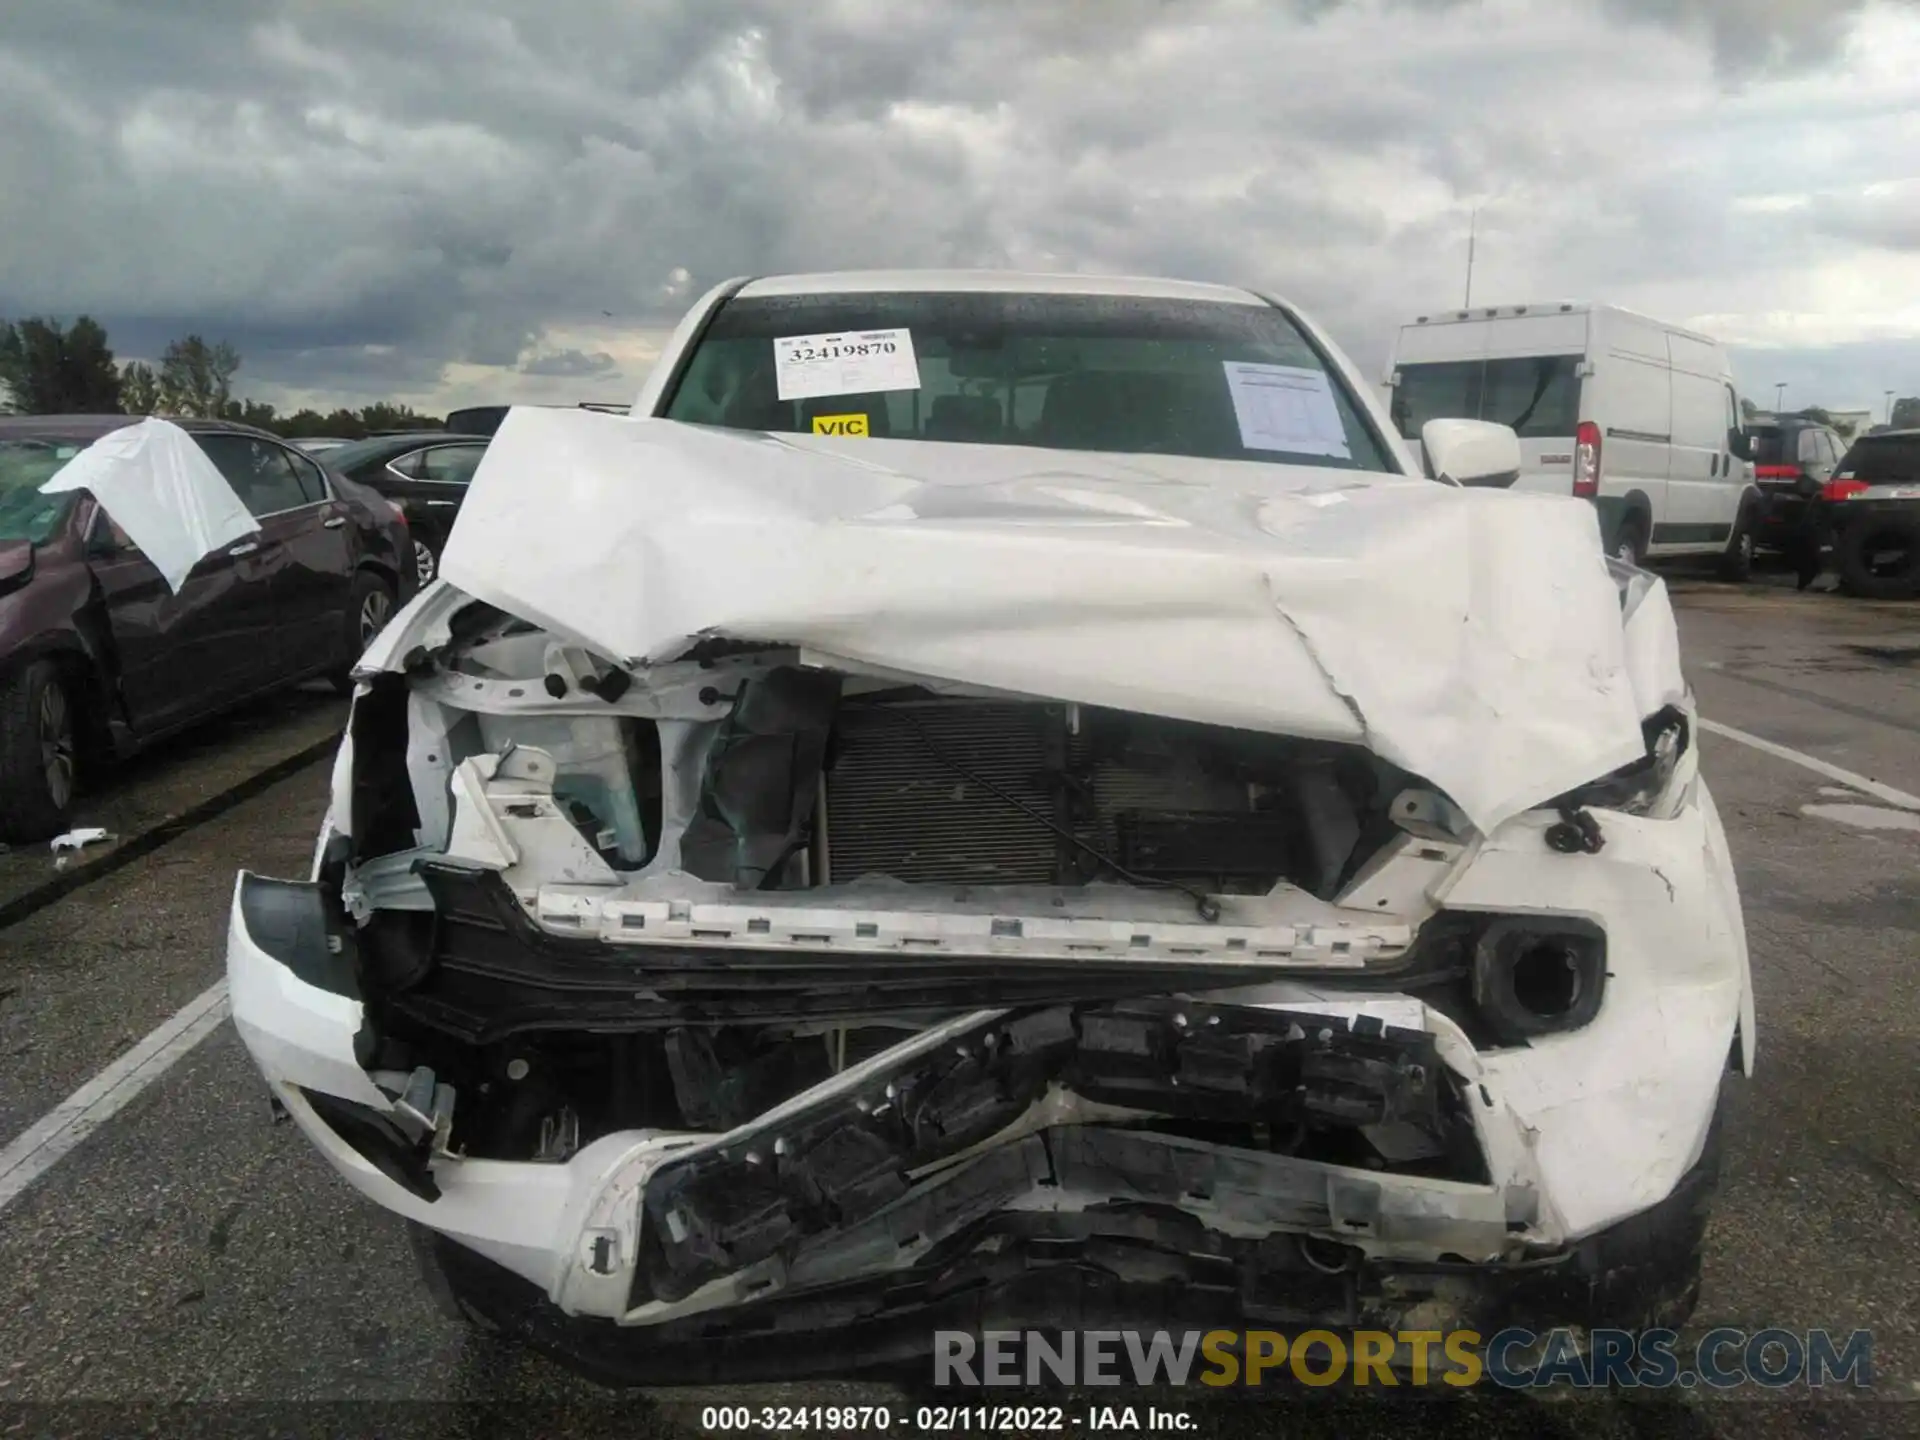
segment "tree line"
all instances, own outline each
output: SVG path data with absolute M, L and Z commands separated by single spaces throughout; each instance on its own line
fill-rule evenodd
M 242 360 L 232 345 L 191 334 L 169 343 L 156 366 L 138 360 L 116 364 L 105 329 L 84 314 L 68 325 L 44 316 L 0 323 L 0 382 L 17 412 L 31 414 L 113 413 L 225 419 L 252 425 L 291 438 L 330 436 L 353 439 L 381 430 L 439 428 L 442 419 L 415 413 L 410 407 L 382 402 L 351 410 L 342 407 L 325 414 L 306 407 L 283 416 L 271 405 L 234 396 L 233 382 Z

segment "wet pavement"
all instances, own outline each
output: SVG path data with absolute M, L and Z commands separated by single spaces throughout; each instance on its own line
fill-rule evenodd
M 45 843 L 0 846 L 0 924 L 11 922 L 89 877 L 118 868 L 178 832 L 199 825 L 283 775 L 304 767 L 332 749 L 344 723 L 348 703 L 323 682 L 315 682 L 251 702 L 92 777 L 76 802 L 72 828 L 98 827 L 110 837 L 66 855 L 62 866 Z
M 215 1431 L 332 1434 L 701 1433 L 703 1404 L 891 1404 L 901 1434 L 920 1398 L 889 1385 L 821 1384 L 608 1396 L 528 1353 L 444 1322 L 418 1286 L 401 1226 L 340 1183 L 291 1127 L 271 1124 L 259 1077 L 226 1024 L 0 1215 L 0 1372 L 0 1434 Z M 1542 1403 L 1483 1393 L 1457 1403 L 1355 1405 L 1348 1395 L 1218 1401 L 1179 1391 L 1155 1403 L 1194 1418 L 1194 1434 L 1732 1436 L 1920 1434 L 1920 907 L 1920 832 L 1873 821 L 1892 807 L 1772 755 L 1708 733 L 1702 759 L 1728 828 L 1747 908 L 1760 1022 L 1757 1076 L 1737 1088 L 1696 1333 L 1715 1325 L 1873 1331 L 1874 1398 L 1849 1400 L 1747 1389 L 1711 1399 Z M 226 900 L 235 867 L 303 873 L 323 800 L 326 766 L 320 761 L 0 932 L 0 1145 L 219 977 Z M 1741 588 L 1675 578 L 1687 667 L 1708 717 L 1920 795 L 1920 607 L 1868 605 L 1761 584 Z M 1111 1392 L 1093 1403 L 1144 1406 L 1140 1395 Z

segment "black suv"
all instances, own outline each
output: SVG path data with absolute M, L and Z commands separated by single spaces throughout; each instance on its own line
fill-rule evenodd
M 1803 542 L 1809 502 L 1818 499 L 1824 486 L 1834 475 L 1846 446 L 1836 431 L 1812 418 L 1788 415 L 1750 422 L 1746 429 L 1750 438 L 1756 483 L 1768 501 L 1756 539 L 1757 548 L 1792 551 Z
M 1873 599 L 1920 599 L 1920 430 L 1882 431 L 1859 438 L 1849 448 L 1823 491 L 1824 529 L 1832 536 L 1834 565 L 1845 593 Z

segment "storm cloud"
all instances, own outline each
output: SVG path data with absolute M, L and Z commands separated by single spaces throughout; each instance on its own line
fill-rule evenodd
M 482 0 L 456 7 L 411 0 L 64 0 L 8 16 L 0 51 L 0 314 L 92 312 L 124 355 L 149 355 L 184 330 L 230 339 L 245 356 L 239 389 L 269 399 L 468 401 L 630 397 L 676 315 L 699 290 L 729 274 L 882 265 L 975 265 L 1168 274 L 1269 286 L 1310 308 L 1371 369 L 1400 318 L 1462 297 L 1468 213 L 1479 209 L 1476 303 L 1581 295 L 1714 324 L 1761 358 L 1750 385 L 1804 376 L 1835 406 L 1920 384 L 1920 327 L 1910 116 L 1920 95 L 1920 17 L 1911 5 L 1772 0 L 1033 0 L 1023 5 L 845 0 Z

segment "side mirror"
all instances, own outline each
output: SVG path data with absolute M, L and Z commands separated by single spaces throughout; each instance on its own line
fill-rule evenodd
M 1464 486 L 1507 488 L 1518 479 L 1521 463 L 1519 440 L 1512 427 L 1484 421 L 1460 419 L 1437 419 L 1426 422 L 1420 433 L 1431 478 Z
M 1727 434 L 1727 449 L 1730 454 L 1741 461 L 1749 461 L 1753 460 L 1751 437 L 1741 428 L 1730 428 Z

